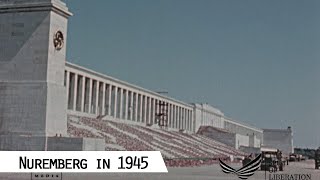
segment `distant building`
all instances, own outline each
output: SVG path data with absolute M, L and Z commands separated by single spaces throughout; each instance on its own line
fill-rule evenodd
M 210 105 L 206 103 L 200 103 L 202 104 L 196 103 L 194 103 L 193 106 L 194 106 L 195 120 L 196 121 L 195 124 L 196 132 L 200 127 L 201 126 L 210 126 L 219 128 L 223 129 L 225 125 L 224 124 L 224 115 L 219 109 L 215 108 Z
M 236 121 L 232 119 L 227 117 L 218 109 L 213 107 L 206 103 L 202 104 L 194 103 L 195 125 L 195 131 L 199 134 L 204 135 L 211 138 L 219 141 L 235 148 L 238 149 L 242 146 L 243 147 L 250 147 L 259 148 L 262 143 L 263 137 L 263 130 L 244 123 L 242 122 Z
M 271 147 L 279 149 L 284 153 L 287 154 L 293 153 L 294 152 L 293 145 L 293 133 L 291 127 L 286 128 L 288 129 L 263 129 L 263 145 L 267 147 Z

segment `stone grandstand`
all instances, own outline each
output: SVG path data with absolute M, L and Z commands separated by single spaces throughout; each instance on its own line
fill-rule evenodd
M 109 120 L 104 120 L 93 118 L 74 116 L 68 116 L 68 134 L 72 137 L 99 138 L 105 139 L 105 150 L 110 151 L 119 151 L 123 150 L 128 151 L 161 151 L 162 155 L 165 160 L 167 165 L 172 166 L 194 166 L 215 163 L 218 158 L 229 160 L 230 158 L 241 157 L 245 155 L 243 152 L 207 137 L 196 134 L 188 134 L 175 131 L 170 131 L 158 128 L 143 126 L 136 124 L 131 124 Z

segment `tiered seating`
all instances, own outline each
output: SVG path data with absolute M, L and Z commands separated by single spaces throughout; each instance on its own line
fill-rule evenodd
M 154 150 L 145 144 L 141 141 L 137 139 L 127 135 L 109 126 L 104 122 L 96 119 L 84 118 L 80 118 L 80 122 L 88 126 L 96 129 L 99 130 L 104 133 L 110 134 L 115 137 L 116 137 L 116 143 L 124 148 L 129 151 L 149 151 Z
M 215 164 L 217 163 L 219 158 L 217 157 L 218 158 L 202 159 L 164 159 L 166 166 L 175 167 L 192 167 L 197 166 L 210 165 Z M 228 160 L 227 158 L 223 158 L 221 159 Z
M 109 121 L 94 119 L 95 118 L 77 117 L 79 120 L 74 120 L 76 116 L 69 116 L 68 125 L 68 131 L 71 136 L 82 137 L 105 138 L 106 146 L 105 150 L 112 151 L 120 150 L 137 151 L 151 151 L 156 150 L 161 151 L 167 165 L 177 167 L 207 165 L 212 164 L 217 162 L 218 158 L 221 158 L 227 160 L 231 155 L 236 156 L 242 156 L 246 154 L 224 144 L 203 136 L 195 134 L 188 134 L 143 126 L 117 122 L 115 121 Z
M 149 142 L 154 148 L 155 146 L 155 150 L 163 149 L 160 147 L 164 147 L 160 145 L 162 142 L 156 139 L 151 135 L 142 131 L 140 131 L 136 128 L 132 128 L 134 127 L 126 124 L 120 123 L 116 123 L 111 121 L 107 122 L 111 124 L 111 125 L 116 127 L 125 132 L 131 133 L 132 135 L 136 135 L 137 137 L 145 142 Z M 173 153 L 175 155 L 172 157 L 180 157 L 180 155 Z M 172 154 L 173 151 L 172 150 L 170 154 Z M 169 149 L 171 149 L 170 147 Z
M 90 131 L 85 129 L 80 128 L 76 128 L 78 127 L 71 125 L 73 124 L 68 123 L 68 134 L 72 136 L 73 137 L 82 137 L 95 138 L 99 138 L 99 137 L 95 135 Z

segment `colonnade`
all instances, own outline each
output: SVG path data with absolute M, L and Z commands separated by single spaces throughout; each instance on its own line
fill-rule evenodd
M 147 125 L 157 124 L 161 124 L 165 127 L 181 130 L 194 131 L 193 110 L 193 106 L 159 94 L 130 84 L 92 71 L 82 67 L 69 63 L 66 64 L 65 78 L 64 82 L 67 90 L 67 103 L 68 109 L 72 111 L 106 116 L 118 119 L 127 120 L 143 123 Z

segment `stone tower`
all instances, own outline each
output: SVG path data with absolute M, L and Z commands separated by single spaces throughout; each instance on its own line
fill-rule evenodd
M 104 150 L 104 140 L 100 139 L 76 138 L 67 137 L 67 117 L 66 115 L 67 105 L 66 89 L 64 85 L 67 25 L 68 17 L 72 15 L 68 10 L 65 3 L 59 0 L 0 0 L 0 150 Z
M 66 113 L 66 90 L 63 84 L 64 80 L 66 45 L 67 24 L 68 18 L 71 14 L 68 10 L 64 3 L 59 0 L 0 0 L 0 134 L 7 135 L 42 136 L 66 135 L 67 128 Z
M 66 95 L 66 89 L 64 85 L 67 25 L 68 17 L 72 15 L 64 3 L 59 0 L 0 0 L 0 150 L 94 150 L 97 148 L 88 145 L 87 140 L 82 138 L 67 138 Z M 92 142 L 96 140 L 88 140 Z

